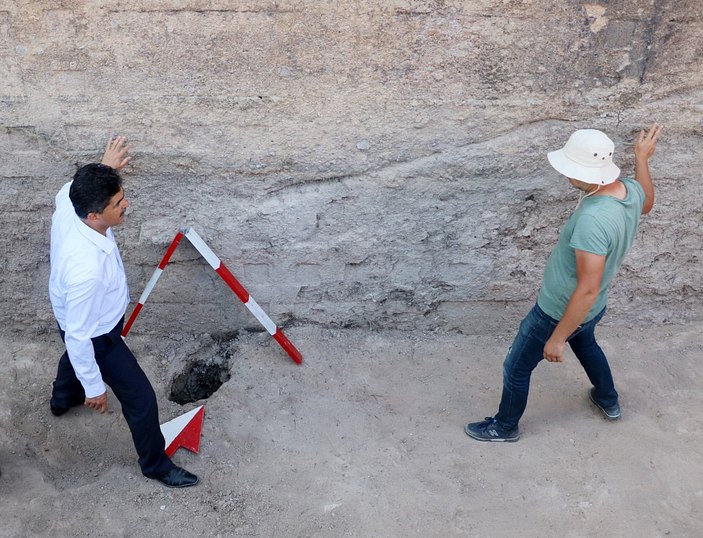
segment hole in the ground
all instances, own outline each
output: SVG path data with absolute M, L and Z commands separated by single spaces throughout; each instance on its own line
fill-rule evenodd
M 185 404 L 208 398 L 221 387 L 221 385 L 230 379 L 229 365 L 225 364 L 205 364 L 195 363 L 187 366 L 184 372 L 175 376 L 171 385 L 171 391 L 169 399 L 179 404 Z
M 169 399 L 181 405 L 208 398 L 213 394 L 226 382 L 231 378 L 230 363 L 234 350 L 234 342 L 237 336 L 231 337 L 213 337 L 215 344 L 208 350 L 200 352 L 188 358 L 182 371 L 174 376 L 171 385 Z

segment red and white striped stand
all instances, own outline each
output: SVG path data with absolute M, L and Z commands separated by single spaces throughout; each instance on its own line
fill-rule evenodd
M 136 306 L 122 332 L 122 336 L 126 336 L 149 294 L 158 280 L 164 268 L 183 236 L 185 236 L 236 295 L 269 333 L 282 347 L 296 364 L 302 364 L 302 355 L 270 318 L 247 291 L 196 232 L 190 226 L 180 229 L 168 249 L 162 260 L 149 281 Z
M 125 337 L 129 331 L 140 311 L 163 271 L 170 258 L 177 247 L 184 234 L 181 230 L 179 230 L 147 284 L 138 301 L 138 302 L 123 329 L 122 336 Z
M 256 318 L 259 322 L 290 356 L 295 363 L 302 364 L 302 356 L 296 348 L 263 310 L 254 299 L 201 238 L 191 227 L 180 229 L 191 243 L 232 290 L 235 294 L 245 305 Z

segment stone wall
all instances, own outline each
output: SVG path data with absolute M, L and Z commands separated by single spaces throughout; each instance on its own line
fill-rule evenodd
M 0 1 L 0 263 L 2 324 L 16 331 L 42 331 L 54 327 L 48 300 L 48 237 L 54 195 L 79 163 L 97 159 L 109 134 L 127 134 L 135 149 L 124 182 L 133 207 L 124 226 L 116 230 L 135 300 L 179 226 L 192 225 L 277 322 L 379 327 L 447 327 L 469 332 L 493 331 L 498 323 L 513 322 L 535 298 L 546 256 L 566 215 L 576 205 L 577 195 L 547 164 L 546 151 L 560 147 L 574 128 L 603 128 L 617 142 L 616 160 L 627 174 L 632 173 L 632 141 L 638 130 L 656 120 L 666 127 L 652 166 L 659 197 L 611 293 L 611 309 L 623 321 L 687 322 L 701 316 L 700 220 L 703 114 L 703 17 L 698 0 L 620 0 L 596 2 L 529 0 L 423 1 L 237 0 Z M 257 323 L 185 240 L 153 293 L 134 330 L 168 333 L 184 330 L 222 332 Z

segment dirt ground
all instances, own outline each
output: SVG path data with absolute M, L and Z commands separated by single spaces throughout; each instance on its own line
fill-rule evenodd
M 512 444 L 477 443 L 463 434 L 463 424 L 494 413 L 501 388 L 501 364 L 513 332 L 482 336 L 447 333 L 334 330 L 312 327 L 291 328 L 286 333 L 305 355 L 304 365 L 296 367 L 266 333 L 243 333 L 231 353 L 231 379 L 207 400 L 200 454 L 179 450 L 173 459 L 202 478 L 197 487 L 172 491 L 140 475 L 129 433 L 115 401 L 105 416 L 80 407 L 57 419 L 48 412 L 48 394 L 61 344 L 56 334 L 39 335 L 31 341 L 10 335 L 0 336 L 0 353 L 4 367 L 0 388 L 0 535 L 4 537 L 222 536 L 301 537 L 307 536 L 424 537 L 468 536 L 472 537 L 703 536 L 703 401 L 699 326 L 628 327 L 605 325 L 600 330 L 601 343 L 611 359 L 624 415 L 619 422 L 607 423 L 587 400 L 588 381 L 571 354 L 565 364 L 541 364 L 535 372 L 529 406 L 521 424 L 522 440 Z M 202 337 L 161 340 L 145 335 L 130 335 L 127 340 L 152 380 L 160 400 L 162 423 L 198 405 L 194 403 L 180 406 L 168 400 L 169 383 L 181 349 L 196 356 Z

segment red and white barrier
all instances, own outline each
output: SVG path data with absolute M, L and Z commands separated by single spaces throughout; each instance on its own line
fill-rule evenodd
M 191 228 L 186 228 L 181 230 L 188 239 L 198 251 L 245 305 L 261 324 L 269 333 L 281 346 L 297 364 L 302 364 L 302 356 L 296 348 L 263 310 L 253 298 L 195 231 Z
M 163 271 L 170 258 L 177 247 L 184 234 L 183 232 L 179 230 L 156 269 L 152 275 L 140 297 L 128 321 L 125 325 L 122 332 L 122 336 L 125 337 L 129 331 L 140 311 Z
M 270 318 L 247 291 L 196 232 L 191 227 L 180 229 L 168 249 L 162 260 L 149 281 L 136 306 L 122 332 L 122 337 L 126 336 L 140 311 L 159 278 L 170 258 L 184 235 L 230 288 L 274 339 L 278 342 L 296 364 L 302 364 L 302 355 Z

